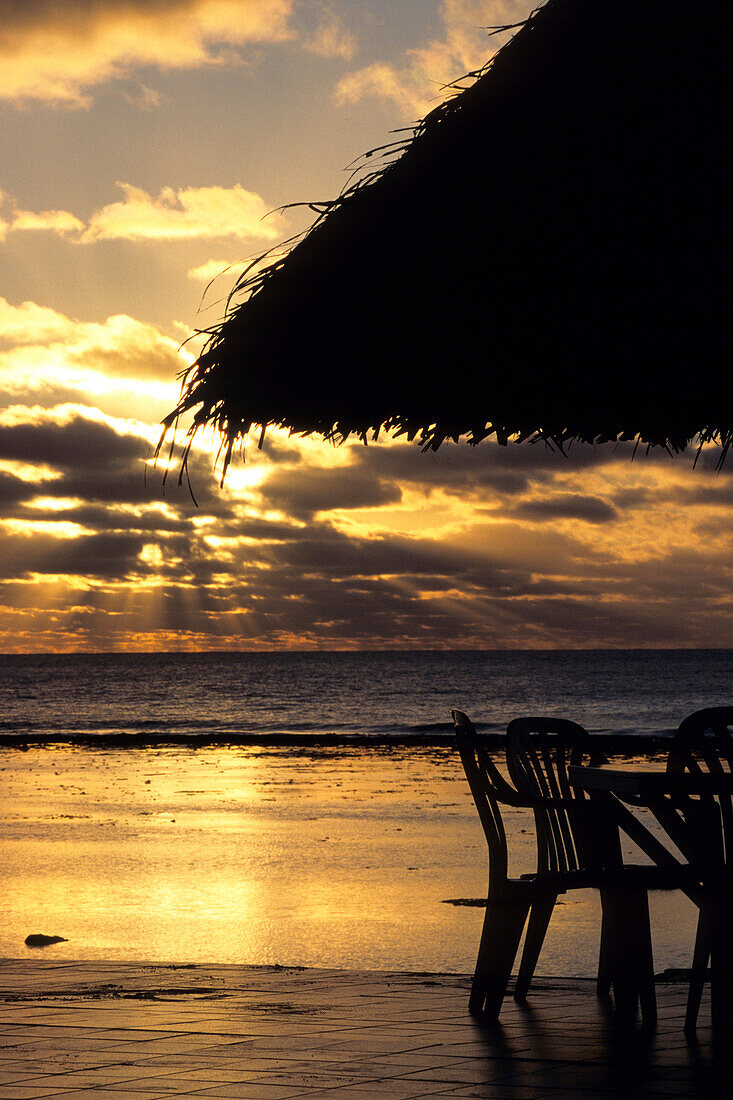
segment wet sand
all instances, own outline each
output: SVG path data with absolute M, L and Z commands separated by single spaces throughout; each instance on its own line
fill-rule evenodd
M 0 954 L 10 958 L 40 957 L 23 943 L 29 934 L 59 935 L 68 940 L 44 949 L 43 959 L 165 960 L 179 963 L 272 964 L 354 969 L 471 972 L 483 915 L 481 907 L 446 905 L 446 899 L 480 899 L 486 888 L 486 846 L 458 759 L 450 748 L 306 748 L 254 747 L 95 750 L 65 746 L 0 751 L 4 811 L 0 825 L 0 874 L 6 887 Z M 572 892 L 556 909 L 537 973 L 590 977 L 596 964 L 600 916 L 598 897 L 592 892 Z M 656 969 L 689 965 L 696 915 L 687 900 L 675 893 L 652 896 Z M 526 812 L 508 809 L 505 815 L 515 874 L 533 869 L 535 827 Z

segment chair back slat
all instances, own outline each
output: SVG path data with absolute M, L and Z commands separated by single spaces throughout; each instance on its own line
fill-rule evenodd
M 561 816 L 553 809 L 546 807 L 540 810 L 535 809 L 535 817 L 538 834 L 538 843 L 539 865 L 541 870 L 565 871 L 572 867 L 572 857 L 569 861 L 567 854 L 567 837 L 563 830 Z M 526 751 L 522 761 L 527 792 L 545 800 L 557 799 L 559 795 L 551 753 L 547 744 L 532 740 L 526 747 Z M 517 776 L 513 776 L 514 780 L 518 784 Z
M 590 737 L 582 727 L 568 720 L 549 718 L 518 718 L 509 723 L 507 756 L 510 775 L 518 790 L 543 801 L 534 807 L 538 846 L 538 869 L 563 872 L 579 870 L 582 864 L 574 833 L 570 802 L 575 799 L 579 803 L 585 800 L 585 793 L 570 786 L 567 765 L 587 762 L 591 755 Z
M 703 709 L 692 714 L 682 722 L 672 741 L 667 763 L 667 770 L 672 773 L 724 775 L 733 773 L 733 705 Z M 721 834 L 719 838 L 710 838 L 710 845 L 718 848 L 717 855 L 729 871 L 733 870 L 733 795 L 729 792 L 721 792 L 714 795 L 686 796 L 683 801 L 687 806 L 687 812 L 704 799 L 716 801 L 720 812 Z M 709 860 L 712 855 L 712 848 L 706 854 Z

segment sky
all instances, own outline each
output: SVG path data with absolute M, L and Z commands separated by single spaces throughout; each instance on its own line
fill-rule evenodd
M 162 418 L 177 402 L 181 374 L 202 344 L 190 335 L 221 320 L 228 293 L 247 260 L 308 227 L 312 214 L 289 204 L 333 198 L 347 182 L 352 162 L 441 102 L 447 83 L 485 63 L 503 39 L 487 30 L 525 18 L 533 4 L 515 0 L 0 0 L 0 462 L 0 652 L 243 649 L 733 647 L 731 606 L 733 547 L 733 462 L 716 474 L 714 455 L 635 454 L 626 446 L 572 447 L 566 457 L 539 445 L 449 444 L 430 455 L 403 441 L 333 446 L 272 431 L 261 453 L 253 442 L 219 488 L 215 438 L 198 438 L 190 468 L 196 500 L 151 460 Z

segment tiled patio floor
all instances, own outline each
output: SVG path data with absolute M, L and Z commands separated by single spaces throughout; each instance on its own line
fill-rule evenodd
M 509 1100 L 569 1098 L 733 1096 L 733 1074 L 728 1049 L 712 1047 L 705 1000 L 697 1042 L 689 1042 L 681 1032 L 686 988 L 678 983 L 659 984 L 660 1022 L 655 1032 L 617 1033 L 608 1003 L 597 1001 L 592 981 L 538 978 L 528 1007 L 506 1000 L 500 1026 L 479 1026 L 466 1013 L 469 979 L 455 976 L 222 966 L 178 967 L 154 964 L 81 963 L 41 960 L 0 962 L 0 1098 L 53 1097 L 122 1100 L 184 1096 L 223 1098 L 332 1098 L 495 1097 Z

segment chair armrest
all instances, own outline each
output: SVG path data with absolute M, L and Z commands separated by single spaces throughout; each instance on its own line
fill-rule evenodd
M 501 803 L 523 808 L 533 808 L 537 803 L 532 797 L 516 790 L 506 781 L 497 769 L 492 776 L 492 781 L 495 795 Z
M 482 744 L 472 723 L 465 713 L 453 708 L 451 712 L 454 722 L 456 742 L 467 776 L 478 774 L 478 769 L 482 770 L 491 787 L 492 796 L 499 802 L 514 806 L 529 807 L 533 805 L 532 799 L 519 791 L 507 781 L 492 760 L 484 744 Z
M 477 751 L 480 758 L 481 764 L 490 780 L 495 796 L 499 802 L 517 807 L 531 807 L 536 803 L 531 796 L 517 790 L 507 781 L 491 759 L 488 753 L 483 746 L 478 746 Z

